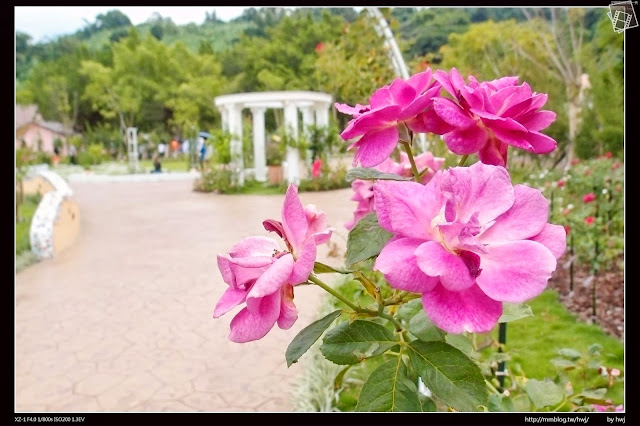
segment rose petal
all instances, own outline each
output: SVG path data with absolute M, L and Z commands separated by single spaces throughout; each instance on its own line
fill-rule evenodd
M 274 250 L 278 250 L 279 248 L 278 243 L 271 238 L 260 236 L 246 237 L 233 246 L 230 252 L 230 256 L 235 258 L 240 257 L 250 257 L 258 255 L 266 255 L 271 256 Z
M 432 72 L 430 68 L 428 68 L 424 71 L 413 75 L 407 80 L 407 84 L 414 89 L 416 94 L 420 95 L 426 90 L 429 85 L 432 76 Z
M 556 259 L 549 249 L 537 242 L 528 240 L 486 245 L 487 253 L 480 256 L 482 272 L 475 280 L 485 294 L 495 300 L 516 303 L 520 303 L 530 299 L 540 294 L 546 286 L 548 281 L 556 267 Z
M 557 142 L 552 138 L 546 135 L 536 132 L 529 132 L 526 136 L 527 141 L 531 144 L 533 152 L 537 154 L 543 154 L 548 153 L 554 150 L 557 146 Z
M 491 166 L 478 162 L 469 167 L 457 167 L 450 169 L 448 175 L 443 175 L 441 190 L 450 193 L 455 197 L 457 220 L 464 222 L 468 222 L 474 213 L 478 213 L 479 224 L 483 225 L 493 220 L 506 211 L 514 204 L 514 192 L 508 172 L 503 167 Z
M 282 329 L 286 330 L 292 327 L 298 317 L 298 311 L 293 301 L 294 297 L 293 288 L 292 286 L 287 284 L 282 289 L 282 296 L 280 310 L 280 314 L 277 320 L 278 326 Z
M 444 141 L 449 149 L 456 154 L 461 155 L 468 155 L 478 152 L 486 143 L 488 139 L 487 131 L 479 126 L 474 125 L 467 128 L 454 130 L 444 135 Z
M 389 157 L 395 148 L 398 142 L 398 132 L 397 127 L 393 126 L 384 129 L 367 133 L 357 142 L 357 150 L 354 156 L 353 162 L 355 166 L 359 163 L 364 167 L 372 167 L 382 163 L 385 159 Z
M 250 303 L 252 299 L 258 299 L 274 293 L 278 292 L 283 285 L 287 282 L 292 272 L 294 263 L 292 255 L 289 253 L 279 258 L 260 276 L 250 290 L 247 296 L 247 304 L 250 310 L 251 308 Z
M 229 287 L 223 294 L 216 305 L 213 314 L 213 318 L 217 318 L 223 315 L 237 306 L 242 303 L 245 299 L 247 294 L 247 290 L 240 290 Z
M 299 249 L 305 240 L 309 228 L 306 214 L 297 193 L 298 189 L 294 184 L 289 184 L 282 209 L 282 223 L 287 241 L 291 244 L 294 249 Z
M 433 217 L 438 213 L 433 210 L 437 209 L 433 192 L 425 191 L 425 186 L 414 182 L 377 181 L 374 185 L 375 210 L 381 227 L 400 236 L 425 239 L 431 239 L 427 227 Z
M 402 78 L 397 78 L 391 83 L 389 90 L 393 96 L 394 102 L 392 103 L 402 106 L 403 108 L 407 106 L 416 98 L 417 94 L 414 88 L 409 85 Z
M 551 111 L 543 110 L 542 111 L 532 112 L 527 114 L 523 116 L 518 117 L 518 121 L 522 124 L 531 132 L 537 132 L 547 127 L 556 120 L 556 113 Z
M 490 138 L 488 142 L 484 146 L 478 153 L 478 156 L 481 162 L 488 165 L 492 165 L 505 167 L 507 159 L 507 151 L 508 145 L 500 141 L 495 138 Z
M 424 241 L 420 239 L 402 238 L 398 238 L 387 243 L 377 258 L 374 268 L 382 273 L 392 287 L 402 290 L 419 293 L 431 291 L 438 282 L 438 279 L 427 276 L 418 266 L 414 252 Z
M 254 311 L 249 311 L 248 306 L 240 311 L 233 319 L 230 325 L 231 331 L 229 335 L 230 340 L 237 343 L 243 343 L 260 339 L 266 335 L 273 327 L 280 314 L 280 309 L 281 293 L 279 291 L 271 295 L 255 300 Z
M 559 259 L 564 253 L 566 249 L 566 231 L 564 226 L 547 223 L 540 233 L 529 239 L 535 241 L 543 245 L 549 249 L 556 259 Z
M 476 284 L 462 291 L 450 291 L 441 285 L 437 285 L 433 291 L 423 294 L 422 300 L 425 311 L 435 325 L 446 332 L 460 334 L 464 332 L 485 333 L 491 331 L 502 314 L 502 303 L 495 301 L 483 293 Z
M 364 113 L 356 119 L 351 120 L 346 128 L 341 134 L 342 140 L 348 140 L 361 135 L 377 130 L 388 127 L 396 122 L 402 107 L 397 105 L 389 105 Z
M 468 267 L 462 258 L 446 250 L 440 243 L 433 241 L 427 241 L 419 246 L 415 251 L 418 267 L 427 275 L 431 277 L 439 277 L 441 283 L 447 290 L 458 291 L 466 289 L 470 287 L 474 284 L 474 278 L 471 274 Z
M 298 256 L 295 262 L 290 276 L 288 282 L 289 284 L 296 285 L 306 281 L 312 271 L 316 257 L 316 244 L 314 238 L 309 238 L 305 243 L 303 247 L 299 253 L 297 253 Z
M 549 208 L 549 203 L 539 190 L 523 185 L 515 185 L 514 190 L 515 200 L 513 206 L 507 211 L 498 217 L 493 225 L 484 232 L 479 238 L 481 242 L 488 244 L 495 242 L 502 242 L 528 239 L 540 233 L 547 223 Z
M 435 111 L 441 119 L 443 119 L 448 124 L 457 128 L 464 129 L 476 124 L 476 121 L 471 117 L 469 113 L 462 109 L 458 104 L 447 98 L 437 97 L 433 101 Z

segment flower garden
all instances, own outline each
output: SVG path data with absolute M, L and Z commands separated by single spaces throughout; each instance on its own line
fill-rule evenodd
M 216 319 L 239 305 L 245 305 L 231 320 L 229 339 L 240 344 L 260 339 L 274 328 L 289 329 L 298 317 L 293 295 L 303 285 L 317 285 L 339 301 L 341 307 L 303 328 L 286 350 L 287 365 L 293 364 L 321 338 L 320 352 L 325 359 L 343 367 L 333 382 L 342 382 L 351 366 L 360 366 L 361 383 L 354 409 L 358 411 L 619 411 L 624 406 L 613 402 L 608 391 L 623 378 L 620 369 L 602 364 L 604 346 L 590 343 L 585 352 L 570 348 L 558 348 L 555 377 L 530 378 L 518 366 L 507 374 L 506 327 L 534 314 L 526 303 L 543 293 L 557 268 L 570 268 L 570 290 L 592 284 L 593 321 L 597 321 L 597 276 L 602 269 L 622 268 L 623 231 L 620 163 L 609 154 L 584 165 L 575 160 L 565 175 L 542 183 L 548 172 L 526 176 L 531 181 L 516 184 L 510 176 L 509 151 L 515 148 L 542 155 L 555 150 L 557 142 L 541 132 L 557 118 L 555 112 L 542 109 L 548 98 L 512 76 L 481 82 L 470 75 L 466 81 L 454 67 L 448 72 L 428 69 L 375 90 L 366 105 L 335 104 L 338 110 L 353 117 L 340 136 L 353 141 L 348 149 L 354 151 L 353 168 L 347 174 L 358 202 L 353 221 L 344 225 L 349 231 L 345 264 L 329 265 L 316 262 L 316 246 L 328 242 L 333 231 L 319 207 L 301 205 L 295 184 L 288 186 L 280 220 L 266 219 L 262 226 L 282 239 L 280 244 L 268 237 L 248 237 L 237 243 L 226 255 L 218 255 L 218 267 L 228 287 L 213 312 Z M 460 156 L 457 166 L 443 167 L 445 160 L 427 152 L 414 156 L 415 137 L 420 133 L 438 133 L 449 151 Z M 337 290 L 323 281 L 323 274 L 340 274 L 361 287 L 360 292 Z M 574 271 L 589 264 L 590 277 L 578 284 Z M 498 342 L 487 335 L 499 327 Z

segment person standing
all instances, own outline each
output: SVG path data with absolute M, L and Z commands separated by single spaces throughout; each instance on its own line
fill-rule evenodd
M 162 142 L 161 141 L 158 145 L 158 154 L 160 158 L 163 158 L 165 155 L 166 149 L 166 145 Z
M 75 145 L 71 144 L 70 144 L 68 152 L 70 160 L 70 162 L 72 165 L 76 165 L 77 163 L 76 155 L 77 155 L 76 149 Z

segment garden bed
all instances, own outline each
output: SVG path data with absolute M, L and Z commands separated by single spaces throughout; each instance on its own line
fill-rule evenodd
M 549 287 L 554 289 L 559 293 L 561 302 L 571 311 L 577 315 L 580 320 L 589 323 L 596 323 L 609 334 L 622 339 L 624 334 L 624 271 L 614 266 L 610 270 L 601 272 L 593 279 L 589 279 L 590 273 L 588 265 L 574 265 L 573 280 L 573 292 L 570 288 L 570 267 L 563 268 L 569 258 L 566 254 L 558 263 L 558 267 L 549 283 Z M 593 285 L 596 285 L 596 317 L 593 317 Z

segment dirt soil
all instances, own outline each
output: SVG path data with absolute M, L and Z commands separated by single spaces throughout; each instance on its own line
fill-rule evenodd
M 579 320 L 588 323 L 597 323 L 607 333 L 621 339 L 624 339 L 624 272 L 615 266 L 610 270 L 599 272 L 594 278 L 590 278 L 591 274 L 588 265 L 573 265 L 573 290 L 571 290 L 571 269 L 568 262 L 569 258 L 566 254 L 558 263 L 558 267 L 549 283 L 549 287 L 555 289 L 560 295 L 560 299 L 567 308 L 578 316 Z M 595 284 L 596 290 L 595 317 L 593 313 L 593 288 Z

